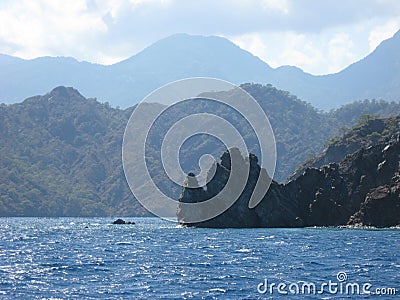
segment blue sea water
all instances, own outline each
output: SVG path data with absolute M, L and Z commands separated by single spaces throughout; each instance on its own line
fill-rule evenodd
M 346 292 L 343 284 L 350 283 L 359 285 L 370 284 L 369 291 L 389 292 L 388 288 L 396 289 L 396 296 L 369 296 L 384 299 L 395 298 L 400 296 L 400 230 L 306 228 L 302 229 L 207 229 L 181 228 L 170 222 L 154 218 L 135 218 L 136 225 L 111 225 L 112 219 L 104 218 L 0 218 L 0 299 L 89 299 L 93 298 L 122 299 L 263 299 L 289 298 L 323 299 L 364 298 L 368 296 L 350 294 L 350 289 Z M 318 290 L 315 294 L 306 288 L 302 294 L 303 283 L 313 283 Z M 337 293 L 327 291 L 327 287 L 319 288 L 330 281 L 337 286 Z M 287 286 L 280 290 L 289 294 L 280 294 L 277 289 L 278 284 Z M 299 294 L 293 295 L 289 291 L 296 292 L 296 284 L 299 288 Z M 343 291 L 338 290 L 341 282 Z

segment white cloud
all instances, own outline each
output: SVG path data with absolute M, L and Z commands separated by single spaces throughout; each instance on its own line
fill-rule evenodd
M 354 44 L 350 37 L 348 33 L 336 33 L 330 40 L 328 44 L 327 55 L 327 59 L 329 59 L 328 72 L 330 73 L 334 73 L 339 71 L 348 65 L 355 61 L 356 58 L 354 52 Z
M 370 32 L 368 40 L 369 42 L 370 51 L 373 51 L 382 41 L 391 37 L 399 30 L 400 26 L 400 18 L 396 19 L 394 19 L 387 21 L 384 25 L 380 25 L 376 27 Z
M 260 34 L 246 34 L 236 37 L 228 37 L 229 39 L 243 49 L 245 49 L 254 55 L 259 57 L 260 58 L 265 57 L 266 53 L 268 53 L 268 48 Z
M 106 31 L 105 25 L 100 17 L 87 11 L 86 4 L 84 0 L 70 2 L 60 0 L 44 1 L 34 1 L 24 0 L 14 2 L 7 7 L 7 10 L 0 10 L 0 18 L 3 30 L 0 30 L 0 36 L 1 44 L 8 44 L 15 45 L 15 55 L 23 57 L 34 57 L 40 55 L 69 55 L 80 54 L 86 50 L 84 38 L 90 35 L 95 35 Z
M 400 0 L 357 0 L 342 2 L 335 0 L 314 1 L 310 0 L 263 0 L 259 1 L 245 0 L 107 0 L 76 0 L 72 1 L 56 0 L 3 0 L 0 4 L 0 52 L 27 58 L 46 55 L 74 56 L 78 59 L 102 63 L 113 63 L 134 54 L 159 39 L 178 32 L 185 32 L 190 34 L 217 35 L 228 37 L 274 67 L 282 65 L 297 65 L 306 71 L 318 74 L 338 71 L 350 63 L 364 56 L 384 39 L 389 37 L 400 28 Z
M 325 32 L 322 36 L 315 34 L 298 34 L 288 31 L 289 32 L 244 35 L 232 40 L 242 48 L 248 50 L 262 59 L 272 67 L 278 67 L 282 65 L 288 65 L 297 66 L 305 70 L 314 74 L 321 74 L 338 72 L 357 59 L 355 45 L 349 34 L 341 31 Z
M 322 58 L 321 51 L 316 46 L 311 38 L 304 34 L 300 34 L 296 35 L 292 33 L 287 33 L 286 35 L 287 43 L 284 50 L 282 52 L 281 59 L 286 62 L 287 65 L 297 66 L 301 66 L 305 69 L 311 70 L 313 65 L 314 66 L 319 64 Z
M 280 13 L 282 13 L 286 15 L 289 13 L 290 7 L 289 9 L 289 4 L 287 0 L 262 0 L 261 3 L 263 8 L 267 10 L 271 10 L 276 11 Z

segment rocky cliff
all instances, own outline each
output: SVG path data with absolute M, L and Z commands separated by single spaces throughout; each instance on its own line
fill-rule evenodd
M 318 226 L 339 226 L 348 225 L 386 227 L 400 225 L 400 133 L 399 118 L 392 118 L 391 123 L 398 124 L 387 133 L 390 137 L 374 143 L 360 143 L 360 147 L 353 152 L 347 155 L 339 162 L 335 162 L 319 167 L 307 168 L 296 178 L 286 184 L 279 184 L 273 181 L 267 193 L 259 204 L 251 210 L 248 206 L 249 200 L 260 172 L 265 172 L 259 165 L 256 156 L 251 155 L 247 158 L 239 158 L 239 164 L 250 164 L 250 175 L 244 190 L 238 200 L 222 214 L 212 219 L 197 223 L 188 224 L 184 221 L 190 214 L 199 213 L 198 211 L 178 209 L 177 215 L 180 223 L 187 226 L 206 227 L 295 227 Z M 230 173 L 231 158 L 228 151 L 221 156 L 221 162 L 216 164 L 214 176 L 208 183 L 205 189 L 184 187 L 179 202 L 197 202 L 206 200 L 217 194 L 223 188 L 229 177 Z M 190 174 L 188 180 L 194 180 L 193 174 Z

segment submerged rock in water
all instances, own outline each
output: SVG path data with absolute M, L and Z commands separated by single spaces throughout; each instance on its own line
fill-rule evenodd
M 122 219 L 118 219 L 114 221 L 113 224 L 118 224 L 118 225 L 120 224 L 133 225 L 136 223 L 132 221 L 125 221 Z

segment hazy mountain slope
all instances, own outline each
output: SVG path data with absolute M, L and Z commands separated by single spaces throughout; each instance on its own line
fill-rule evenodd
M 353 64 L 336 74 L 323 76 L 316 82 L 316 86 L 326 86 L 329 91 L 323 100 L 320 94 L 321 103 L 323 101 L 334 103 L 340 99 L 341 103 L 347 103 L 353 100 L 374 99 L 383 99 L 391 101 L 400 101 L 400 30 L 391 38 L 382 42 L 374 51 L 363 59 Z
M 8 55 L 2 54 L 0 54 L 0 66 L 3 67 L 7 66 L 7 65 L 23 61 L 22 59 Z
M 400 32 L 392 38 L 382 42 L 372 54 L 348 67 L 339 73 L 321 76 L 313 76 L 296 67 L 286 66 L 273 69 L 255 56 L 237 46 L 225 38 L 217 37 L 192 36 L 185 34 L 177 34 L 161 40 L 128 59 L 111 66 L 103 66 L 61 57 L 55 58 L 45 57 L 32 60 L 23 60 L 4 55 L 0 55 L 0 102 L 13 103 L 34 94 L 42 94 L 58 85 L 74 86 L 87 96 L 110 102 L 113 106 L 130 107 L 153 90 L 171 81 L 188 77 L 203 76 L 220 78 L 238 84 L 246 82 L 271 83 L 280 89 L 286 90 L 320 109 L 332 109 L 355 100 L 372 99 L 382 99 L 390 101 L 400 101 L 400 65 L 398 53 L 400 49 Z
M 273 69 L 257 57 L 242 49 L 226 39 L 213 36 L 206 37 L 183 34 L 176 34 L 157 42 L 131 58 L 109 67 L 108 72 L 110 80 L 116 80 L 115 84 L 122 88 L 116 91 L 117 98 L 126 99 L 126 87 L 131 86 L 135 97 L 139 99 L 147 94 L 152 90 L 172 81 L 189 77 L 213 77 L 223 79 L 238 84 L 245 82 L 264 82 L 270 75 Z M 133 103 L 126 102 L 121 106 L 132 105 Z
M 99 88 L 101 96 L 101 89 L 104 88 L 104 71 L 107 67 L 83 62 L 79 62 L 73 58 L 59 57 L 42 57 L 33 60 L 9 59 L 7 64 L 2 66 L 0 70 L 0 102 L 9 103 L 13 103 L 19 101 L 32 95 L 43 94 L 57 86 L 63 85 L 68 86 L 73 86 L 79 89 L 84 93 L 88 95 L 94 95 Z
M 288 67 L 281 67 L 276 69 L 269 81 L 278 88 L 287 90 L 296 95 L 301 99 L 312 103 L 315 107 L 328 110 L 356 100 L 373 99 L 383 99 L 389 101 L 400 101 L 400 58 L 398 54 L 400 51 L 400 30 L 391 38 L 382 42 L 374 51 L 363 59 L 352 64 L 340 72 L 333 74 L 319 76 L 315 76 L 305 73 L 298 68 Z
M 191 36 L 184 34 L 177 34 L 159 41 L 130 58 L 112 66 L 104 66 L 83 62 L 79 62 L 74 59 L 61 57 L 55 58 L 45 57 L 32 60 L 16 60 L 0 70 L 0 101 L 6 103 L 12 103 L 34 94 L 42 94 L 58 85 L 73 86 L 77 88 L 85 95 L 98 97 L 102 101 L 107 101 L 116 106 L 127 107 L 132 106 L 153 90 L 171 81 L 191 77 L 201 76 L 221 78 L 239 84 L 245 82 L 263 82 L 272 70 L 266 63 L 224 38 L 216 37 Z

